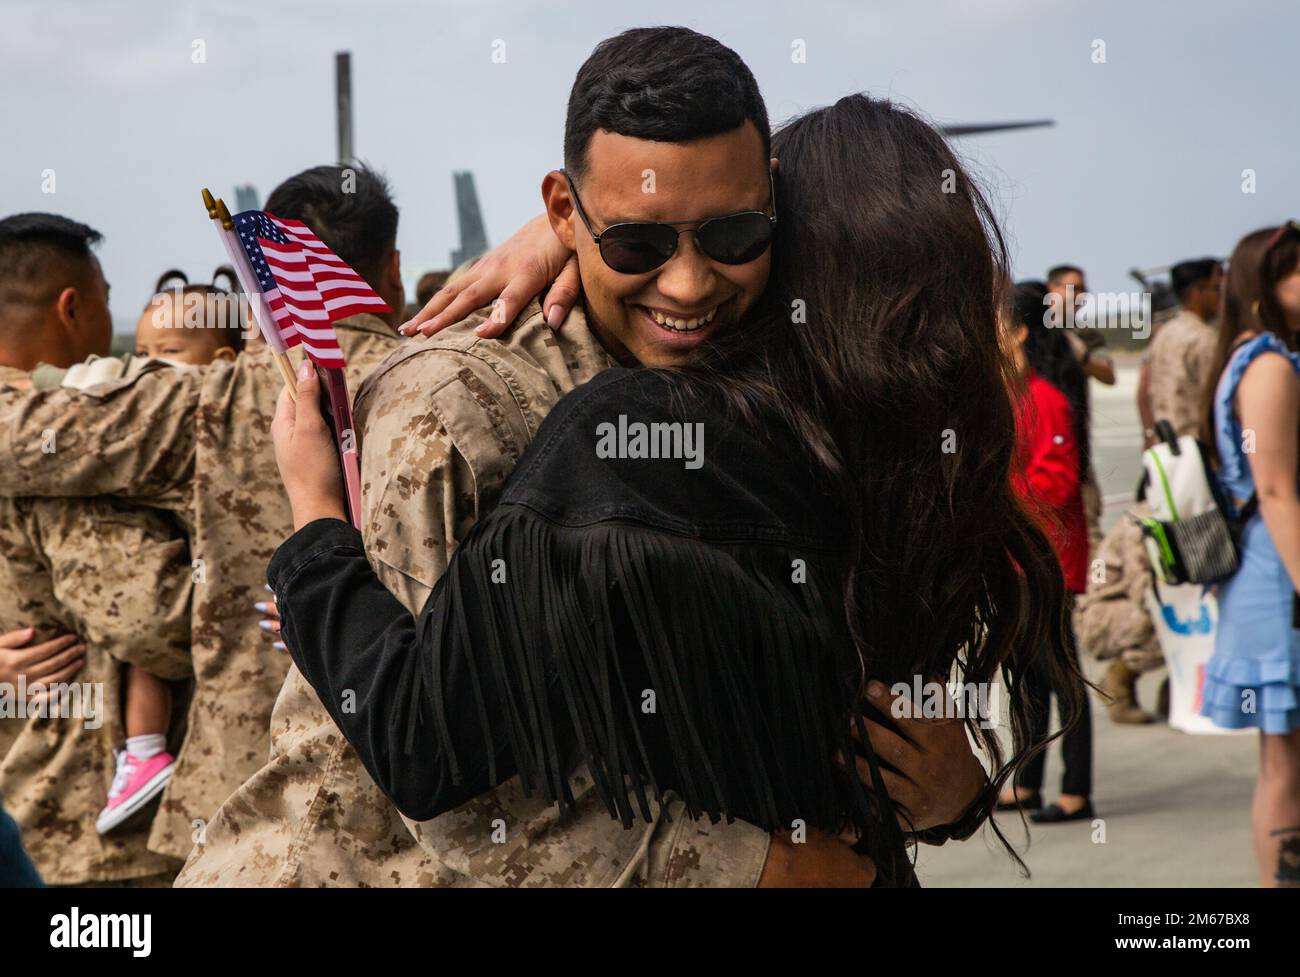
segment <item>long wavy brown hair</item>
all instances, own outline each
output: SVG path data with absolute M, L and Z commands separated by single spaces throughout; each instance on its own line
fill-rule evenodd
M 1015 496 L 1010 478 L 1016 451 L 1015 382 L 998 340 L 1009 307 L 1007 249 L 990 205 L 940 134 L 910 110 L 859 93 L 797 118 L 773 134 L 778 212 L 771 283 L 752 319 L 713 346 L 705 363 L 743 413 L 789 425 L 809 447 L 812 480 L 835 487 L 842 504 L 848 550 L 842 581 L 846 615 L 867 677 L 889 683 L 957 679 L 963 683 L 1004 682 L 1010 704 L 1010 756 L 994 731 L 968 716 L 968 729 L 991 759 L 993 789 L 985 794 L 985 805 L 1017 768 L 1051 741 L 1031 741 L 1030 705 L 1021 682 L 1031 664 L 1050 678 L 1068 725 L 1085 705 L 1060 565 L 1048 537 Z M 890 864 L 891 852 L 867 839 L 878 866 Z
M 1288 225 L 1285 229 L 1270 227 L 1251 232 L 1240 240 L 1231 255 L 1222 290 L 1218 320 L 1218 342 L 1202 398 L 1200 437 L 1214 463 L 1220 463 L 1215 425 L 1215 395 L 1219 380 L 1241 336 L 1252 331 L 1272 331 L 1292 349 L 1300 351 L 1300 338 L 1287 327 L 1285 316 L 1277 302 L 1276 285 L 1300 266 L 1300 232 Z

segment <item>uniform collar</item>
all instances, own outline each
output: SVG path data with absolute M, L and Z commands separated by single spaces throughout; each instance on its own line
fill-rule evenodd
M 532 326 L 543 328 L 548 336 L 553 335 L 561 346 L 594 354 L 602 369 L 619 365 L 602 344 L 599 337 L 591 326 L 581 302 L 575 304 L 557 330 L 552 331 L 546 323 L 539 299 L 533 298 L 521 311 L 515 321 L 517 327 Z
M 1213 328 L 1209 322 L 1190 310 L 1184 307 L 1180 307 L 1176 317 L 1182 319 L 1190 324 L 1205 328 Z

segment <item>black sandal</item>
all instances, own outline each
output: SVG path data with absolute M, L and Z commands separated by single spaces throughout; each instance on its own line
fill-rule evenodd
M 1029 816 L 1032 822 L 1042 824 L 1066 822 L 1093 819 L 1094 812 L 1090 799 L 1081 808 L 1074 812 L 1068 813 L 1055 802 L 1040 812 Z

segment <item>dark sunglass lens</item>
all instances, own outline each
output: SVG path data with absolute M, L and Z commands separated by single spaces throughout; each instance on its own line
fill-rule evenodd
M 768 218 L 760 213 L 745 213 L 711 220 L 705 223 L 699 230 L 697 239 L 701 249 L 714 260 L 727 264 L 742 264 L 755 260 L 766 250 L 771 240 L 771 224 Z
M 676 250 L 677 236 L 675 230 L 669 226 L 652 224 L 626 224 L 613 226 L 601 234 L 600 250 L 605 263 L 615 271 L 627 274 L 640 274 L 650 271 L 666 262 Z

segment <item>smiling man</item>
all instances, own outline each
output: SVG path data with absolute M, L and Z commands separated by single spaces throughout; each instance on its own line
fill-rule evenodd
M 577 252 L 585 302 L 554 332 L 536 301 L 528 305 L 499 340 L 476 336 L 492 309 L 482 309 L 434 338 L 405 345 L 374 370 L 357 395 L 356 418 L 362 434 L 363 531 L 366 554 L 382 581 L 410 611 L 419 612 L 466 533 L 498 502 L 503 485 L 549 411 L 568 392 L 618 362 L 658 367 L 683 362 L 705 338 L 736 327 L 768 281 L 773 205 L 767 116 L 754 77 L 735 53 L 714 40 L 682 28 L 646 28 L 603 41 L 579 71 L 568 106 L 564 170 L 547 174 L 542 190 L 553 232 Z M 837 838 L 812 833 L 803 845 L 742 822 L 711 824 L 686 818 L 679 799 L 628 831 L 612 818 L 583 767 L 569 781 L 576 809 L 564 814 L 513 779 L 428 822 L 407 820 L 376 785 L 308 682 L 294 667 L 276 705 L 270 762 L 222 806 L 180 879 L 185 885 L 635 886 L 869 884 L 874 870 Z M 910 772 L 925 791 L 957 800 L 956 815 L 975 794 L 946 781 L 937 766 Z
M 565 171 L 548 173 L 541 190 L 555 236 L 578 255 L 588 325 L 608 352 L 621 362 L 664 367 L 683 362 L 704 339 L 735 325 L 763 291 L 768 278 L 774 209 L 767 115 L 749 71 L 731 100 L 702 97 L 713 80 L 706 72 L 640 98 L 615 99 L 621 74 L 629 72 L 618 46 L 606 42 L 581 69 L 571 95 L 565 141 Z

